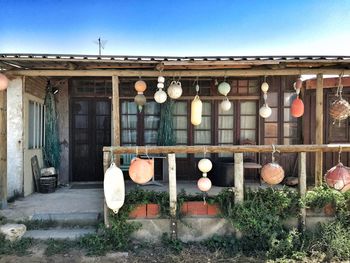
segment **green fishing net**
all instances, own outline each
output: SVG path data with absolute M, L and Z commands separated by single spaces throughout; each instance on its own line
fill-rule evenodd
M 60 147 L 58 131 L 58 116 L 57 116 L 55 100 L 52 88 L 48 82 L 48 85 L 44 103 L 45 107 L 45 137 L 44 139 L 45 143 L 43 149 L 43 153 L 44 159 L 46 166 L 51 167 L 59 168 L 60 160 Z
M 160 146 L 168 146 L 175 145 L 176 143 L 176 139 L 173 127 L 173 114 L 174 102 L 171 100 L 167 100 L 167 101 L 161 104 L 160 123 L 157 141 L 157 145 Z

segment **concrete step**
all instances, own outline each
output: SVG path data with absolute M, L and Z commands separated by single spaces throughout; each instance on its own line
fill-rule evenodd
M 85 228 L 63 229 L 55 228 L 57 229 L 41 230 L 31 230 L 27 231 L 23 237 L 27 238 L 31 238 L 39 240 L 43 240 L 54 239 L 58 240 L 67 239 L 73 240 L 81 237 L 88 234 L 96 233 L 96 229 L 94 228 Z
M 101 217 L 100 213 L 94 212 L 79 212 L 75 213 L 69 212 L 71 213 L 37 213 L 32 216 L 31 220 L 51 221 L 55 221 L 59 224 L 67 224 L 83 226 L 88 226 L 95 225 L 99 223 Z

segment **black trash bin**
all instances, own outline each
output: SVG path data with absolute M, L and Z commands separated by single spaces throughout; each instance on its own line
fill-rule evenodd
M 234 186 L 234 163 L 230 160 L 226 160 L 222 159 L 224 160 L 216 161 L 213 166 L 213 172 L 208 176 L 211 180 L 213 185 L 217 186 L 226 187 L 230 187 Z

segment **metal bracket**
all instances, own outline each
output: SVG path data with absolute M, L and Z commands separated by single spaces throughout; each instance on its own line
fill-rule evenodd
M 176 218 L 172 218 L 174 217 L 170 218 L 170 231 L 171 231 L 170 235 L 171 239 L 177 239 L 177 222 Z

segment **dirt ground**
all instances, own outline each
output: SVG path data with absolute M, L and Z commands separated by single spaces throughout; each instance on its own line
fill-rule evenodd
M 173 251 L 167 250 L 160 246 L 149 248 L 145 248 L 135 249 L 135 251 L 127 252 L 121 252 L 109 253 L 104 256 L 86 256 L 82 251 L 74 250 L 66 254 L 59 254 L 51 256 L 44 255 L 45 247 L 36 246 L 30 249 L 30 254 L 23 256 L 16 256 L 12 255 L 0 256 L 0 263 L 15 263 L 19 262 L 28 263 L 76 263 L 80 262 L 87 263 L 96 263 L 101 262 L 112 263 L 145 263 L 143 262 L 152 263 L 162 263 L 160 262 L 169 263 L 190 263 L 232 262 L 252 263 L 259 262 L 264 262 L 264 261 L 252 258 L 242 257 L 231 257 L 226 256 L 222 253 L 218 252 L 211 253 L 203 247 L 187 247 L 178 253 Z

